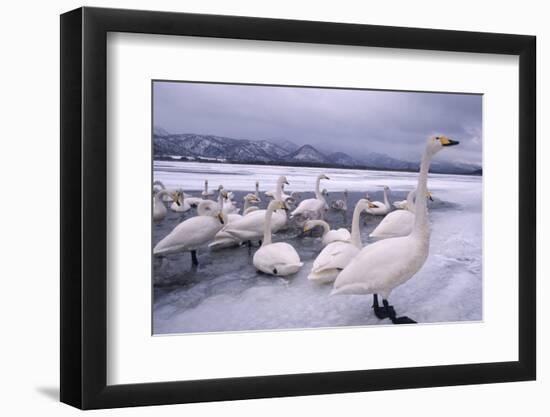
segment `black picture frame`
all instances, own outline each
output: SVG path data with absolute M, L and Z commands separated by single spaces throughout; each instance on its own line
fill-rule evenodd
M 88 409 L 336 393 L 532 380 L 536 378 L 536 63 L 536 38 L 532 36 L 290 20 L 96 8 L 83 7 L 61 15 L 61 310 L 61 401 L 79 408 Z M 107 180 L 106 42 L 108 32 L 121 32 L 329 44 L 515 55 L 519 57 L 519 293 L 519 361 L 388 369 L 281 375 L 107 386 L 107 286 L 106 281 L 107 251 Z

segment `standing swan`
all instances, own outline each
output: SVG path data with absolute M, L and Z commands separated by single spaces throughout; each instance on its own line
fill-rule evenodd
M 308 220 L 304 225 L 303 231 L 307 232 L 320 225 L 323 229 L 322 240 L 322 245 L 325 246 L 332 242 L 339 241 L 350 241 L 351 237 L 350 232 L 344 228 L 340 228 L 336 230 L 330 230 L 330 227 L 328 223 L 322 220 Z
M 345 242 L 341 241 L 336 241 L 329 244 L 322 250 L 313 263 L 312 269 L 308 277 L 309 280 L 321 283 L 328 283 L 333 282 L 338 275 L 360 251 L 362 248 L 359 226 L 360 220 L 360 214 L 372 205 L 367 199 L 360 199 L 357 203 L 353 213 L 351 236 L 350 241 Z
M 255 184 L 255 188 L 254 195 L 258 201 L 259 202 L 261 202 L 260 196 L 259 185 L 259 181 L 256 181 Z
M 285 242 L 272 243 L 271 222 L 274 211 L 277 210 L 286 209 L 285 203 L 279 200 L 273 200 L 269 204 L 265 213 L 264 231 L 263 242 L 261 246 L 254 255 L 253 260 L 253 264 L 258 270 L 267 274 L 279 276 L 286 276 L 296 273 L 303 265 L 298 254 L 293 246 Z
M 375 315 L 380 319 L 389 317 L 394 324 L 411 323 L 416 322 L 405 316 L 397 317 L 395 309 L 388 303 L 387 299 L 394 288 L 404 283 L 414 276 L 423 266 L 429 254 L 430 228 L 427 213 L 427 203 L 425 198 L 417 198 L 415 204 L 415 221 L 413 230 L 409 236 L 393 238 L 379 241 L 365 247 L 344 269 L 336 278 L 331 295 L 344 294 L 373 294 L 373 307 Z M 417 190 L 418 195 L 422 196 L 426 195 L 428 173 L 432 157 L 444 147 L 455 145 L 459 143 L 444 136 L 436 136 L 428 139 L 422 158 L 418 179 Z M 383 307 L 378 305 L 378 294 L 382 295 Z
M 390 211 L 391 207 L 390 203 L 389 202 L 388 195 L 389 187 L 385 185 L 383 193 L 384 193 L 384 202 L 374 201 L 371 203 L 376 207 L 369 208 L 367 211 L 368 214 L 375 215 L 385 215 Z
M 320 174 L 316 179 L 315 192 L 315 198 L 312 198 L 301 201 L 297 208 L 291 213 L 291 217 L 296 217 L 300 216 L 306 219 L 322 219 L 325 211 L 328 207 L 327 203 L 324 196 L 320 191 L 320 181 L 323 179 L 329 180 L 330 178 L 324 174 Z
M 201 194 L 204 199 L 206 199 L 209 197 L 213 196 L 213 192 L 209 191 L 208 188 L 208 180 L 205 180 L 204 185 L 204 190 Z
M 153 248 L 153 254 L 157 256 L 170 254 L 174 253 L 190 251 L 193 265 L 198 265 L 196 250 L 213 239 L 216 233 L 223 227 L 225 220 L 225 216 L 222 212 L 222 197 L 220 193 L 220 204 L 210 201 L 202 201 L 197 208 L 198 216 L 190 218 L 179 224 Z

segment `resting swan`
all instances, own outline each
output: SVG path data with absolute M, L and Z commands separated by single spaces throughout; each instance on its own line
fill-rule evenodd
M 415 216 L 414 215 L 414 204 L 413 202 L 416 194 L 416 190 L 412 190 L 408 195 L 406 205 L 407 209 L 396 210 L 386 215 L 384 218 L 369 236 L 370 237 L 380 239 L 395 237 L 406 236 L 410 234 L 413 229 Z M 432 199 L 431 195 L 428 191 L 426 198 Z
M 192 265 L 198 265 L 196 250 L 200 247 L 206 244 L 213 239 L 215 235 L 223 226 L 225 222 L 225 216 L 221 211 L 223 203 L 221 195 L 219 204 L 209 201 L 204 201 L 200 203 L 197 209 L 198 215 L 184 221 L 179 224 L 153 248 L 153 254 L 156 256 L 189 251 L 191 252 Z
M 389 187 L 385 185 L 384 188 L 384 202 L 376 201 L 371 202 L 374 206 L 374 207 L 368 209 L 366 213 L 373 215 L 385 215 L 390 211 L 391 207 L 389 202 L 388 195 Z
M 286 276 L 296 273 L 303 265 L 298 254 L 293 246 L 285 242 L 272 243 L 271 222 L 275 210 L 286 210 L 286 204 L 279 200 L 272 200 L 265 211 L 264 232 L 263 241 L 261 246 L 254 255 L 253 259 L 253 263 L 256 269 L 267 274 L 279 276 Z
M 409 280 L 422 268 L 429 254 L 430 234 L 430 229 L 427 211 L 427 203 L 425 198 L 417 198 L 415 204 L 415 220 L 413 230 L 409 236 L 385 239 L 366 246 L 344 269 L 336 278 L 331 295 L 344 294 L 373 294 L 374 299 L 373 308 L 376 316 L 381 319 L 389 317 L 394 324 L 411 323 L 416 323 L 406 316 L 397 317 L 395 309 L 386 301 L 393 289 Z M 418 177 L 417 194 L 423 197 L 427 191 L 427 178 L 432 157 L 444 147 L 459 144 L 444 136 L 436 136 L 428 139 L 422 158 Z M 383 307 L 378 305 L 378 294 L 382 295 Z
M 242 242 L 260 240 L 264 233 L 264 227 L 266 210 L 256 210 L 227 225 L 223 230 Z M 283 228 L 287 222 L 286 210 L 278 210 L 273 213 L 271 223 L 271 231 L 274 233 Z M 280 176 L 277 181 L 276 198 L 277 201 L 281 201 L 282 189 L 283 184 L 289 184 L 285 176 Z
M 191 209 L 191 206 L 185 197 L 185 193 L 180 190 L 175 193 L 176 199 L 172 204 L 170 207 L 171 210 L 175 212 L 186 212 Z
M 153 221 L 158 222 L 162 221 L 166 216 L 167 212 L 167 209 L 163 202 L 163 198 L 166 196 L 169 196 L 171 200 L 177 202 L 175 203 L 179 204 L 176 198 L 177 198 L 170 190 L 162 189 L 156 193 L 153 198 Z
M 331 207 L 333 210 L 340 211 L 344 212 L 347 211 L 347 207 L 348 193 L 347 188 L 343 193 L 344 198 L 339 200 L 334 201 L 331 203 Z
M 327 180 L 330 178 L 324 174 L 320 174 L 316 179 L 315 192 L 315 198 L 312 198 L 301 201 L 297 208 L 291 213 L 291 218 L 297 217 L 299 216 L 306 219 L 323 219 L 325 211 L 328 207 L 327 203 L 324 196 L 320 191 L 320 182 L 323 178 Z
M 365 211 L 372 203 L 365 199 L 361 199 L 357 203 L 353 213 L 351 237 L 349 242 L 336 241 L 329 244 L 322 250 L 313 263 L 312 269 L 308 277 L 309 280 L 321 283 L 328 283 L 333 282 L 342 269 L 359 253 L 362 247 L 359 226 L 361 212 Z
M 325 246 L 332 242 L 339 241 L 350 241 L 351 235 L 349 231 L 344 228 L 340 228 L 336 230 L 330 230 L 330 227 L 328 223 L 322 220 L 308 220 L 304 225 L 303 231 L 307 232 L 311 230 L 316 227 L 320 226 L 323 228 L 322 241 L 322 245 Z

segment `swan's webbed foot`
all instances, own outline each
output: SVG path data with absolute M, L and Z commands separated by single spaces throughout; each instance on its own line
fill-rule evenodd
M 393 307 L 388 305 L 386 308 L 386 306 L 380 307 L 379 304 L 378 300 L 378 296 L 377 294 L 373 294 L 373 303 L 372 307 L 377 318 L 382 320 L 383 319 L 389 318 L 391 314 L 395 315 L 395 311 Z
M 397 318 L 395 310 L 392 305 L 391 307 L 388 302 L 388 301 L 384 299 L 383 301 L 384 307 L 388 313 L 388 317 L 389 317 L 393 324 L 413 324 L 418 323 L 406 316 L 402 316 L 398 317 Z
M 199 264 L 197 256 L 196 250 L 192 250 L 191 252 L 191 256 L 192 264 L 193 266 L 197 266 Z
M 393 324 L 416 324 L 417 322 L 413 320 L 406 316 L 403 316 L 399 317 L 395 317 L 392 321 Z

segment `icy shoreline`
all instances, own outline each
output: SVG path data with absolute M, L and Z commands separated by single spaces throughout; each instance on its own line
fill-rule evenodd
M 291 230 L 276 235 L 274 240 L 284 240 L 295 246 L 305 264 L 299 273 L 287 280 L 257 274 L 251 262 L 255 248 L 239 247 L 212 253 L 206 248 L 198 252 L 200 264 L 196 270 L 191 267 L 189 254 L 174 255 L 154 262 L 154 301 L 153 322 L 154 334 L 329 327 L 386 324 L 388 320 L 378 320 L 372 313 L 370 296 L 329 296 L 331 286 L 313 284 L 306 277 L 320 248 L 320 238 L 313 236 L 301 236 L 299 231 Z M 400 314 L 407 315 L 422 323 L 482 320 L 482 204 L 482 177 L 430 174 L 428 185 L 436 200 L 429 205 L 432 235 L 428 261 L 417 275 L 392 293 L 390 300 Z M 332 178 L 321 185 L 328 190 L 330 200 L 342 198 L 343 188 L 350 190 L 349 203 L 350 208 L 367 190 L 372 199 L 382 200 L 382 184 L 391 187 L 391 201 L 403 199 L 416 184 L 417 173 L 301 168 L 157 161 L 153 177 L 164 182 L 167 187 L 180 187 L 191 194 L 198 195 L 207 177 L 212 188 L 222 183 L 226 189 L 236 191 L 236 201 L 241 202 L 242 195 L 253 190 L 255 180 L 259 181 L 262 192 L 274 188 L 276 178 L 284 172 L 290 183 L 287 190 L 300 192 L 302 198 L 310 197 L 315 176 L 322 171 Z M 170 213 L 168 219 L 153 228 L 154 244 L 182 220 L 195 214 Z M 329 211 L 328 218 L 333 227 L 350 226 L 351 212 L 346 220 L 338 213 Z M 381 219 L 369 217 L 361 232 L 364 245 L 369 243 L 368 235 Z M 262 196 L 262 208 L 268 200 Z

